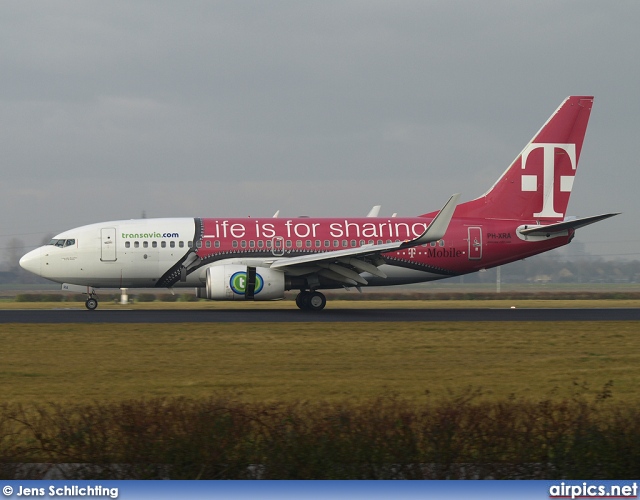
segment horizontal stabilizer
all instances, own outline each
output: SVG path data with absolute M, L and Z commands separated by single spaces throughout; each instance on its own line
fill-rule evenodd
M 548 236 L 553 234 L 571 229 L 577 229 L 614 216 L 620 213 L 609 213 L 611 214 L 606 214 L 571 220 L 542 226 L 537 225 L 531 226 L 523 226 L 518 230 L 520 234 L 527 236 Z

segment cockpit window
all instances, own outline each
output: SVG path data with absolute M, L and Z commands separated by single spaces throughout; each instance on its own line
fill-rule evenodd
M 50 245 L 62 248 L 69 246 L 74 246 L 76 240 L 74 239 L 53 239 L 49 242 L 49 246 Z

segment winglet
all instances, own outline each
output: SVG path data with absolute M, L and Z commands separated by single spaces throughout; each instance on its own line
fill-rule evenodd
M 421 236 L 402 245 L 403 247 L 410 246 L 414 246 L 439 240 L 443 238 L 455 211 L 460 194 L 457 193 L 452 196 L 434 218 Z
M 367 215 L 367 217 L 378 217 L 381 207 L 381 205 L 374 205 Z

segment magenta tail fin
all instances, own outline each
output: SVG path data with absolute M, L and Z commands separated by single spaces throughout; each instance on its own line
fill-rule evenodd
M 593 102 L 593 96 L 570 96 L 565 100 L 487 193 L 476 199 L 458 206 L 456 216 L 527 220 L 561 221 L 565 217 L 574 179 Z

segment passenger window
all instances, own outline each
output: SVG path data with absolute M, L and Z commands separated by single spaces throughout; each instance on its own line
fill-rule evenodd
M 264 244 L 264 241 L 262 240 L 258 240 L 258 243 L 257 241 L 258 248 L 263 248 Z
M 430 242 L 430 246 L 433 247 L 437 246 L 436 245 L 436 243 L 437 242 L 434 241 Z
M 315 246 L 316 248 L 321 247 L 321 242 L 320 240 L 316 240 L 315 242 Z
M 161 243 L 161 247 L 164 248 L 166 248 L 166 241 L 162 241 Z
M 134 243 L 134 248 L 139 248 L 139 243 L 140 242 L 136 241 Z
M 286 246 L 287 248 L 291 248 L 292 246 L 292 242 L 291 240 L 287 240 L 286 242 Z
M 351 240 L 351 245 L 352 247 L 356 247 L 357 245 L 357 244 L 356 240 Z
M 157 241 L 153 241 L 152 244 L 152 248 L 157 248 Z
M 346 240 L 342 240 L 342 245 L 343 247 L 347 247 L 348 245 L 348 241 Z
M 193 242 L 192 241 L 188 241 L 187 243 L 187 247 L 191 248 L 193 246 Z
M 271 240 L 267 240 L 266 243 L 266 248 L 271 248 L 272 246 L 272 242 Z
M 438 241 L 440 247 L 444 247 L 445 245 L 444 239 L 443 241 L 442 239 Z
M 247 244 L 246 240 L 242 240 L 240 243 L 240 244 L 242 248 L 246 248 Z
M 207 240 L 205 244 L 206 248 L 211 248 L 211 241 L 209 240 Z
M 309 248 L 313 245 L 312 244 L 311 240 L 306 240 L 305 242 L 305 246 L 308 248 Z
M 297 240 L 296 243 L 296 247 L 298 248 L 302 248 L 302 242 L 301 240 Z
M 360 246 L 364 246 L 366 242 L 364 241 L 366 240 L 360 240 Z
M 144 241 L 143 244 L 143 248 L 148 248 L 148 241 Z
M 249 247 L 251 248 L 255 248 L 255 242 L 254 240 L 250 240 L 249 243 Z
M 339 242 L 338 240 L 334 240 L 333 245 L 335 247 L 339 247 Z
M 237 248 L 238 246 L 238 242 L 237 240 L 233 240 L 232 244 L 233 248 Z
M 125 248 L 130 248 L 130 243 L 131 242 L 127 241 L 125 243 Z
M 183 241 L 179 241 L 179 246 L 180 248 L 184 248 L 184 243 Z
M 325 240 L 324 245 L 325 247 L 329 247 L 330 246 L 330 242 L 329 240 Z
M 196 248 L 202 248 L 202 241 L 200 240 L 196 242 Z M 209 245 L 210 248 L 210 241 L 207 241 L 207 242 Z
M 214 248 L 219 248 L 220 246 L 220 241 L 218 240 L 216 240 L 214 246 L 216 247 Z
M 175 241 L 171 241 L 170 243 L 170 247 L 173 248 L 175 248 Z

